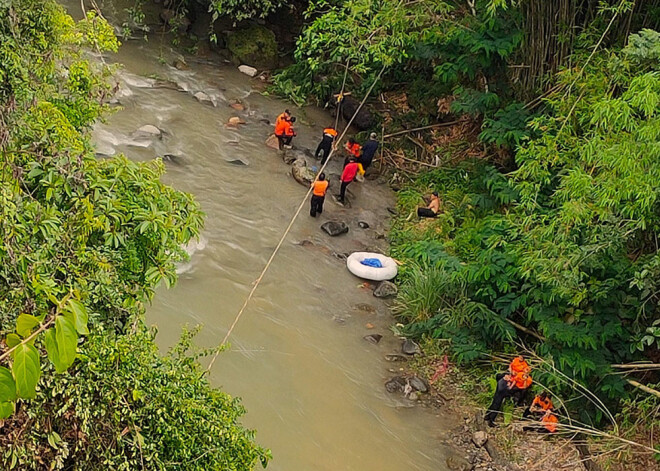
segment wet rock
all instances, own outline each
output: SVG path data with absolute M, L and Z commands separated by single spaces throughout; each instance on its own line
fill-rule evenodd
M 350 254 L 346 253 L 341 253 L 333 252 L 332 256 L 333 255 L 336 258 L 345 262 Z
M 480 448 L 484 446 L 488 440 L 488 436 L 486 432 L 484 431 L 476 431 L 473 435 L 472 440 L 475 445 Z
M 340 316 L 333 316 L 333 320 L 337 323 L 341 325 L 343 325 L 346 323 L 346 319 Z
M 331 236 L 336 236 L 347 233 L 349 230 L 348 226 L 342 222 L 332 221 L 328 221 L 321 226 L 321 229 Z
M 422 378 L 420 378 L 416 376 L 413 377 L 409 379 L 409 381 L 410 386 L 416 391 L 418 391 L 424 393 L 428 392 L 429 388 L 429 386 L 427 382 Z
M 227 126 L 233 127 L 237 127 L 237 126 L 242 124 L 246 124 L 246 122 L 240 118 L 238 117 L 230 117 L 228 121 Z
M 375 325 L 370 323 L 366 323 L 365 326 L 368 329 L 374 329 L 375 327 Z
M 233 32 L 227 36 L 226 41 L 227 48 L 231 53 L 234 60 L 244 64 L 248 64 L 253 67 L 270 69 L 276 67 L 278 63 L 278 49 L 275 34 L 270 30 L 264 26 L 256 24 L 252 24 L 247 27 Z
M 359 221 L 358 224 L 359 227 L 363 229 L 366 229 L 370 227 L 368 223 L 363 221 Z
M 162 131 L 157 127 L 153 125 L 144 125 L 137 130 L 135 134 L 136 137 L 153 137 L 162 138 Z
M 363 106 L 358 112 L 360 105 L 360 101 L 350 96 L 344 96 L 341 108 L 342 117 L 348 122 L 353 116 L 357 112 L 353 121 L 353 125 L 360 130 L 368 130 L 372 125 L 374 120 L 371 112 Z M 336 116 L 337 111 L 336 110 L 337 101 L 335 95 L 335 93 L 328 98 L 327 106 L 335 107 L 333 110 L 333 116 Z
M 407 395 L 408 399 L 412 401 L 418 401 L 420 398 L 420 393 L 416 391 L 413 391 Z
M 254 77 L 256 76 L 258 72 L 256 68 L 246 65 L 239 65 L 238 70 L 244 74 L 248 75 L 250 77 Z
M 241 103 L 237 101 L 233 102 L 228 105 L 235 110 L 240 111 L 244 111 L 245 109 L 244 105 Z
M 377 311 L 375 307 L 371 305 L 365 303 L 361 303 L 354 306 L 355 309 L 364 312 L 370 313 L 374 313 Z
M 452 455 L 448 457 L 447 456 L 446 461 L 447 467 L 452 471 L 471 471 L 474 469 L 474 465 L 464 458 L 458 455 Z
M 386 361 L 395 362 L 403 361 L 407 361 L 408 357 L 405 356 L 400 354 L 386 354 L 385 357 Z
M 163 160 L 171 163 L 178 166 L 183 166 L 184 164 L 183 160 L 184 158 L 185 157 L 173 154 L 164 154 L 163 156 Z
M 211 97 L 207 94 L 201 91 L 199 91 L 193 95 L 200 103 L 207 104 L 213 104 Z
M 407 339 L 403 342 L 402 347 L 402 352 L 408 355 L 413 355 L 421 353 L 421 349 L 420 348 L 415 342 L 410 339 Z
M 390 393 L 403 392 L 405 387 L 407 383 L 404 377 L 397 376 L 392 378 L 385 383 L 385 389 Z
M 397 213 L 396 209 L 395 209 L 391 207 L 387 207 L 387 211 L 391 214 L 393 215 L 397 215 L 399 213 Z
M 306 160 L 298 158 L 293 162 L 292 171 L 292 175 L 295 180 L 302 185 L 306 187 L 309 187 L 316 177 L 316 174 L 307 165 Z
M 183 70 L 181 71 L 189 70 L 189 66 L 188 65 L 183 58 L 178 58 L 173 61 L 172 65 L 178 70 Z
M 378 334 L 371 334 L 363 337 L 363 339 L 373 344 L 378 344 L 382 338 L 382 335 Z
M 303 247 L 304 247 L 314 246 L 315 245 L 313 241 L 306 239 L 301 241 L 297 244 Z
M 247 166 L 248 164 L 248 163 L 240 159 L 234 159 L 232 160 L 228 160 L 227 162 L 233 165 L 242 166 Z
M 290 165 L 294 163 L 297 159 L 297 157 L 293 154 L 289 152 L 284 151 L 283 153 L 282 151 L 282 158 L 284 163 L 288 165 Z
M 269 119 L 265 118 L 260 118 L 259 121 L 264 124 L 269 125 L 271 125 L 271 123 Z
M 271 134 L 266 140 L 265 142 L 266 146 L 276 150 L 279 150 L 279 143 L 277 137 L 273 134 Z
M 393 283 L 389 281 L 382 281 L 373 292 L 373 296 L 380 298 L 385 298 L 389 297 L 396 296 L 398 292 L 397 286 Z

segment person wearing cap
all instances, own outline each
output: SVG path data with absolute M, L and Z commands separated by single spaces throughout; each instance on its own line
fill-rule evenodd
M 311 202 L 310 216 L 315 218 L 317 214 L 322 214 L 324 201 L 325 197 L 329 184 L 329 183 L 326 179 L 325 173 L 321 173 L 318 177 L 318 179 L 312 183 L 313 192 Z
M 437 192 L 433 192 L 431 196 L 431 201 L 427 208 L 418 208 L 417 213 L 419 218 L 435 218 L 439 211 L 439 203 L 440 205 L 438 194 Z
M 358 163 L 362 164 L 365 171 L 371 166 L 374 157 L 378 149 L 379 145 L 377 138 L 377 133 L 372 132 L 368 140 L 363 144 L 361 154 L 358 159 Z

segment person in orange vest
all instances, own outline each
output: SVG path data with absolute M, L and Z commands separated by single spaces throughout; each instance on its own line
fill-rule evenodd
M 295 116 L 288 119 L 283 119 L 278 122 L 275 127 L 275 134 L 278 138 L 279 148 L 281 150 L 291 145 L 291 141 L 296 135 L 292 125 L 296 120 Z
M 285 111 L 276 117 L 275 126 L 279 124 L 283 121 L 287 121 L 291 119 L 291 114 L 289 110 L 285 108 Z
M 531 376 L 525 372 L 520 372 L 515 375 L 508 374 L 504 375 L 497 375 L 498 380 L 496 390 L 491 404 L 488 409 L 485 419 L 489 426 L 494 427 L 494 422 L 497 416 L 500 412 L 505 398 L 513 397 L 519 405 L 525 394 L 529 389 L 533 382 Z
M 552 410 L 547 410 L 541 418 L 540 421 L 540 425 L 528 426 L 523 426 L 523 431 L 531 431 L 539 433 L 548 433 L 552 434 L 557 432 L 558 419 Z
M 513 359 L 509 366 L 509 373 L 513 375 L 523 372 L 529 373 L 531 370 L 530 366 L 522 355 L 520 355 Z
M 335 139 L 338 133 L 333 127 L 330 126 L 324 129 L 322 139 L 317 148 L 315 154 L 315 158 L 319 160 L 319 156 L 322 156 L 321 165 L 325 164 L 329 156 Z
M 531 405 L 527 408 L 523 414 L 523 418 L 527 418 L 534 414 L 535 415 L 541 415 L 545 414 L 549 410 L 553 410 L 553 403 L 550 397 L 548 392 L 544 391 L 537 395 L 536 395 Z
M 349 138 L 345 146 L 345 150 L 347 151 L 348 155 L 344 162 L 344 166 L 348 165 L 347 164 L 352 156 L 356 161 L 360 158 L 361 152 L 361 147 L 359 143 L 353 138 Z
M 316 217 L 317 214 L 322 214 L 323 210 L 323 206 L 325 197 L 329 184 L 329 183 L 326 179 L 325 173 L 321 173 L 318 177 L 318 179 L 312 183 L 313 193 L 312 192 L 311 202 L 310 217 Z
M 345 200 L 345 194 L 347 186 L 354 180 L 356 175 L 358 172 L 358 165 L 354 156 L 349 157 L 349 163 L 345 166 L 340 178 L 341 182 L 340 193 L 338 199 L 341 204 L 344 204 Z

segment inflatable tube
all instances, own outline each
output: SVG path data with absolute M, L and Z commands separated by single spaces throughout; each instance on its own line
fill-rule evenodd
M 353 274 L 361 278 L 376 281 L 381 281 L 393 279 L 397 274 L 398 268 L 396 262 L 391 258 L 378 253 L 360 252 L 354 252 L 347 259 L 347 269 Z M 379 259 L 382 265 L 382 268 L 371 267 L 359 263 L 366 258 L 375 258 Z

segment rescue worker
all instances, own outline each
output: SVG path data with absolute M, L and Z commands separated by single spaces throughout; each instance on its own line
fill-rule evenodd
M 529 373 L 531 370 L 530 366 L 522 355 L 520 355 L 513 359 L 509 366 L 509 373 L 513 375 L 523 372 Z
M 324 201 L 325 197 L 329 184 L 329 183 L 326 179 L 325 173 L 321 173 L 318 177 L 318 179 L 312 183 L 313 193 L 312 192 L 311 202 L 310 217 L 316 217 L 317 213 L 322 215 Z
M 508 374 L 495 376 L 498 378 L 496 390 L 491 404 L 488 409 L 485 419 L 489 426 L 494 427 L 494 422 L 502 407 L 503 402 L 506 398 L 513 397 L 516 401 L 517 405 L 520 405 L 521 399 L 528 390 L 533 381 L 530 375 L 525 372 L 520 372 L 515 375 Z
M 527 408 L 523 414 L 523 418 L 529 418 L 532 414 L 537 415 L 543 415 L 549 410 L 553 410 L 553 405 L 552 401 L 549 396 L 548 392 L 544 391 L 537 395 L 536 395 L 531 405 Z
M 285 108 L 285 111 L 276 117 L 275 125 L 277 128 L 277 125 L 283 121 L 287 121 L 291 119 L 291 114 L 289 110 Z
M 524 426 L 522 431 L 531 431 L 539 433 L 556 433 L 557 429 L 558 419 L 552 410 L 547 410 L 540 420 L 540 424 L 531 426 Z
M 280 150 L 290 146 L 292 139 L 296 134 L 293 128 L 292 124 L 295 123 L 296 119 L 294 116 L 289 119 L 282 119 L 277 122 L 275 129 L 275 135 L 277 136 Z
M 347 165 L 345 166 L 340 178 L 341 182 L 340 193 L 338 199 L 341 204 L 344 204 L 345 200 L 345 194 L 347 186 L 354 180 L 356 175 L 358 171 L 358 165 L 356 161 L 355 157 L 351 156 Z
M 330 154 L 334 141 L 338 134 L 336 130 L 330 126 L 324 129 L 322 139 L 317 148 L 315 154 L 315 158 L 318 159 L 321 154 L 322 156 L 321 165 L 325 164 Z
M 431 200 L 429 205 L 425 208 L 418 208 L 417 213 L 418 217 L 423 218 L 435 218 L 439 211 L 439 198 L 437 192 L 433 192 L 431 196 Z
M 345 166 L 347 165 L 351 157 L 357 161 L 360 157 L 361 153 L 361 148 L 360 144 L 356 142 L 355 138 L 350 138 L 345 145 L 345 149 L 348 154 L 345 160 L 344 165 Z
M 378 149 L 379 145 L 377 138 L 377 133 L 372 132 L 369 138 L 361 148 L 361 154 L 358 159 L 358 162 L 361 163 L 365 171 L 371 166 L 374 157 Z

